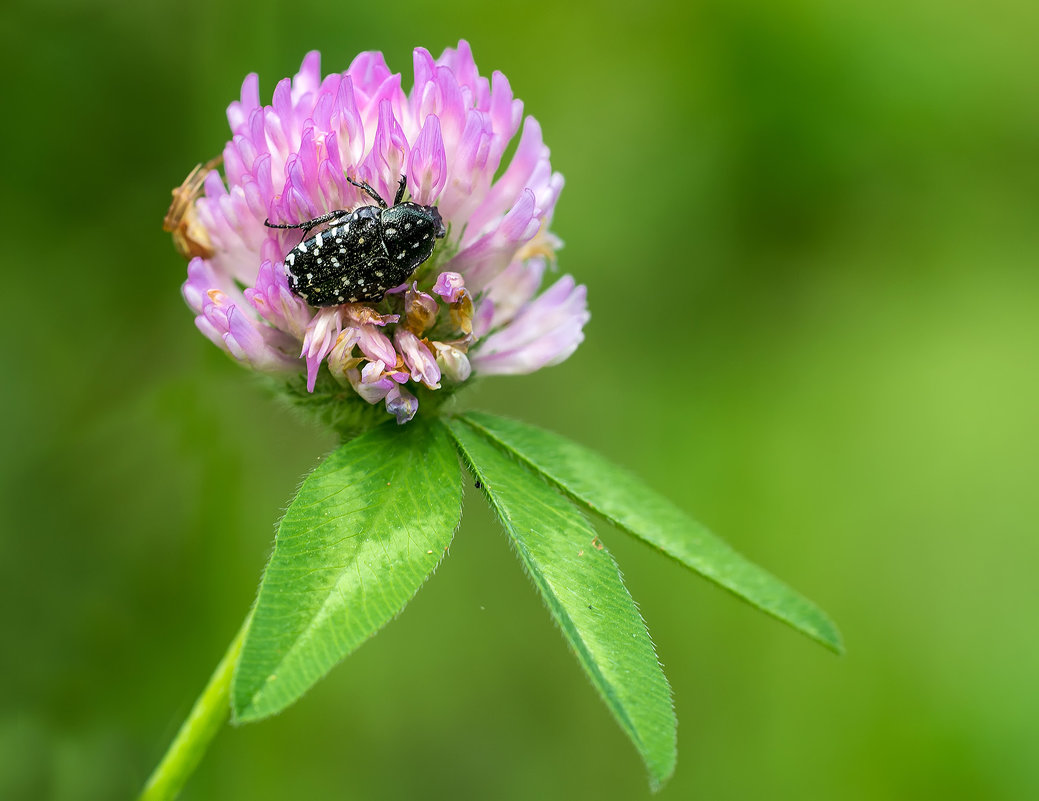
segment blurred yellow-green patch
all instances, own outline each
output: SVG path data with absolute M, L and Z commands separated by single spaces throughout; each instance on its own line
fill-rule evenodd
M 592 4 L 168 2 L 137 4 L 11 0 L 0 11 L 0 61 L 5 71 L 1 213 L 6 232 L 2 332 L 0 605 L 7 627 L 0 667 L 0 798 L 83 801 L 133 796 L 156 761 L 252 603 L 278 518 L 303 476 L 334 443 L 277 403 L 197 332 L 179 293 L 186 266 L 160 228 L 173 187 L 226 141 L 225 111 L 249 71 L 258 71 L 264 100 L 310 49 L 321 49 L 325 71 L 344 69 L 359 50 L 380 49 L 408 84 L 414 45 L 436 53 L 466 37 L 484 74 L 500 68 L 538 121 L 566 182 L 552 226 L 565 242 L 560 266 L 590 288 L 587 340 L 568 362 L 530 377 L 486 380 L 466 402 L 565 434 L 630 469 L 753 560 L 816 601 L 840 626 L 848 653 L 839 659 L 616 530 L 599 529 L 647 623 L 673 690 L 679 725 L 677 771 L 658 799 L 1019 799 L 1039 796 L 1034 723 L 1039 718 L 1035 486 L 1039 470 L 1039 55 L 1039 9 L 1028 3 L 785 2 Z M 492 516 L 471 496 L 450 554 L 404 614 L 281 717 L 222 731 L 183 799 L 648 799 L 643 765 L 565 647 Z

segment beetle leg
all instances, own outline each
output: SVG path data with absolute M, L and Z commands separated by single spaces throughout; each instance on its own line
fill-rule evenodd
M 264 225 L 271 228 L 284 229 L 302 229 L 305 233 L 320 224 L 352 214 L 350 210 L 335 210 L 319 217 L 299 224 L 273 224 L 269 222 L 269 219 L 265 219 Z
M 407 187 L 407 180 L 406 175 L 402 174 L 394 201 L 395 206 L 401 203 Z
M 349 183 L 365 192 L 376 201 L 381 208 L 386 209 L 387 205 L 381 196 L 366 182 L 362 181 L 360 182 L 356 181 L 348 176 L 346 176 L 346 179 Z

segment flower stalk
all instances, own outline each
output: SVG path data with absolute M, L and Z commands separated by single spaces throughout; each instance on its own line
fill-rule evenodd
M 248 616 L 226 651 L 161 760 L 152 773 L 137 801 L 168 801 L 174 799 L 197 767 L 209 745 L 229 716 L 231 680 L 249 623 Z

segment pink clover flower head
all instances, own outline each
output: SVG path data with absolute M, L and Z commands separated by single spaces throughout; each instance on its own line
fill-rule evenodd
M 232 137 L 223 150 L 223 173 L 197 167 L 178 190 L 164 224 L 190 263 L 183 293 L 202 333 L 240 362 L 267 373 L 304 376 L 310 393 L 325 372 L 360 403 L 382 404 L 401 424 L 415 417 L 420 395 L 454 389 L 480 374 L 522 374 L 564 361 L 581 342 L 588 313 L 584 289 L 568 275 L 544 281 L 560 243 L 548 230 L 564 179 L 552 169 L 538 122 L 527 116 L 502 73 L 481 77 L 465 40 L 435 59 L 422 47 L 414 51 L 414 85 L 406 93 L 400 74 L 392 73 L 379 52 L 361 53 L 345 72 L 322 76 L 319 53 L 308 53 L 296 77 L 278 82 L 269 105 L 261 105 L 257 75 L 245 78 L 240 97 L 227 108 Z M 293 290 L 289 272 L 297 246 L 353 220 L 352 212 L 366 205 L 377 215 L 376 194 L 392 206 L 403 176 L 407 180 L 404 201 L 435 209 L 447 233 L 404 283 L 371 300 L 315 308 Z M 337 211 L 336 218 L 301 230 L 301 224 Z M 508 144 L 520 136 L 509 164 L 501 163 Z

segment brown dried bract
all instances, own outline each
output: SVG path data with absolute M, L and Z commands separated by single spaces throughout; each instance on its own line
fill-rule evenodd
M 467 336 L 471 335 L 473 330 L 472 325 L 474 313 L 474 308 L 471 296 L 467 290 L 463 290 L 462 297 L 455 303 L 449 304 L 449 311 L 452 322 L 456 329 Z
M 406 311 L 405 328 L 419 337 L 436 322 L 437 313 L 435 304 L 430 308 L 427 304 L 419 302 L 406 302 Z
M 347 303 L 345 304 L 340 304 L 340 309 L 348 320 L 358 325 L 382 325 L 389 323 L 396 322 L 398 318 L 394 315 L 382 315 L 370 306 L 363 303 Z
M 163 230 L 171 233 L 176 248 L 184 258 L 189 260 L 195 257 L 210 258 L 214 252 L 207 231 L 198 221 L 195 209 L 195 201 L 201 196 L 205 178 L 211 170 L 217 168 L 222 162 L 222 156 L 218 156 L 204 164 L 196 165 L 180 186 L 172 190 L 173 199 L 163 222 Z

